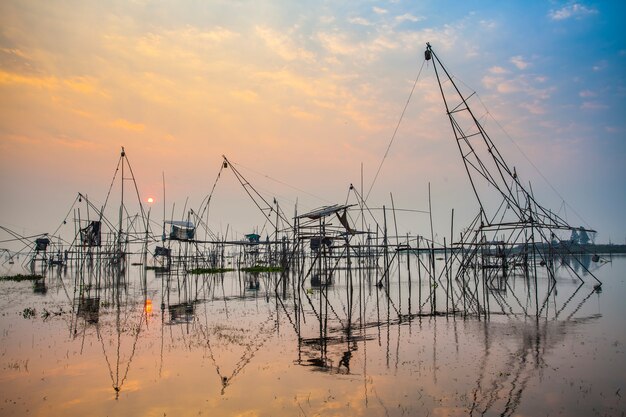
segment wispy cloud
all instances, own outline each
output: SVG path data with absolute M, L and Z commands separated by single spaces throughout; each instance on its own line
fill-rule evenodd
M 190 26 L 155 32 L 148 32 L 136 40 L 135 49 L 140 53 L 147 56 L 161 56 L 164 52 L 170 54 L 174 51 L 181 56 L 186 56 L 186 51 L 201 51 L 237 37 L 238 33 L 219 27 L 208 30 L 203 30 Z M 115 38 L 107 36 L 105 39 L 110 40 Z M 121 41 L 127 41 L 123 37 Z
M 320 115 L 297 106 L 292 106 L 287 109 L 289 115 L 295 118 L 305 120 L 320 120 Z
M 605 60 L 600 61 L 592 66 L 592 70 L 596 72 L 602 71 L 608 67 L 608 62 Z
M 546 113 L 545 107 L 537 100 L 536 100 L 532 102 L 526 102 L 519 104 L 520 107 L 525 109 L 530 113 L 536 115 L 541 115 Z
M 248 103 L 258 102 L 258 95 L 256 92 L 249 90 L 239 90 L 235 91 L 233 91 L 229 94 L 234 98 Z
M 111 123 L 111 126 L 123 129 L 137 132 L 141 132 L 145 130 L 146 125 L 139 123 L 134 123 L 129 121 L 125 119 L 117 119 Z
M 595 101 L 584 101 L 580 107 L 581 110 L 601 110 L 606 109 L 609 107 L 608 106 L 602 103 Z
M 496 28 L 497 27 L 497 23 L 495 21 L 491 20 L 481 20 L 479 23 L 483 29 L 492 30 Z
M 511 58 L 510 57 L 510 62 L 515 65 L 518 69 L 523 70 L 529 67 L 530 63 L 525 60 L 524 60 L 522 56 L 518 55 Z
M 107 97 L 107 95 L 102 89 L 98 80 L 93 77 L 72 77 L 74 78 L 67 79 L 63 81 L 64 85 L 73 91 L 78 92 L 84 94 L 96 94 L 102 96 Z
M 367 111 L 371 104 L 366 101 L 371 99 L 368 95 L 358 91 L 354 92 L 342 83 L 346 80 L 334 76 L 311 78 L 297 72 L 284 69 L 280 71 L 257 72 L 254 76 L 259 85 L 271 85 L 272 93 L 271 105 L 278 114 L 288 114 L 295 118 L 303 120 L 313 120 L 328 111 L 335 116 L 341 116 L 352 120 L 365 130 L 373 129 L 375 124 Z M 293 98 L 288 101 L 282 101 L 277 98 L 283 95 Z M 314 107 L 305 108 L 306 102 Z M 295 100 L 300 104 L 296 105 L 292 104 Z M 297 100 L 292 99 L 297 96 Z
M 509 72 L 504 68 L 499 66 L 495 66 L 490 68 L 489 67 L 489 72 L 493 74 L 504 74 Z
M 513 93 L 518 92 L 523 90 L 523 85 L 522 87 L 521 83 L 516 80 L 506 80 L 498 83 L 496 88 L 498 92 L 503 93 Z
M 8 55 L 13 55 L 22 58 L 29 58 L 22 50 L 15 48 L 0 48 L 0 52 L 4 53 Z
M 107 96 L 99 87 L 97 80 L 90 77 L 76 77 L 63 79 L 50 75 L 23 74 L 7 71 L 0 71 L 0 85 L 7 85 L 15 87 L 20 86 L 24 88 L 33 88 L 41 90 L 50 90 L 66 92 L 71 91 L 87 95 L 90 94 L 97 94 L 101 96 Z
M 333 60 L 333 56 L 340 56 L 351 59 L 354 62 L 372 62 L 378 60 L 384 51 L 395 50 L 401 47 L 407 43 L 407 39 L 400 34 L 394 36 L 390 33 L 376 33 L 373 37 L 366 39 L 357 39 L 344 32 L 321 32 L 317 34 L 317 39 L 328 55 L 325 60 Z
M 41 76 L 20 74 L 4 71 L 0 71 L 0 85 L 4 84 L 7 85 L 21 85 L 46 89 L 53 89 L 58 88 L 60 83 L 58 78 L 51 76 Z
M 365 26 L 370 26 L 373 24 L 366 19 L 362 17 L 353 17 L 348 19 L 348 22 L 353 24 Z
M 378 7 L 376 7 L 376 6 L 372 8 L 373 12 L 377 14 L 387 14 L 388 12 L 388 10 Z
M 69 136 L 70 135 L 61 134 L 63 135 L 59 135 L 53 139 L 57 144 L 66 147 L 81 149 L 90 148 L 97 148 L 96 144 L 88 140 L 83 139 Z
M 598 13 L 597 9 L 588 7 L 579 3 L 574 3 L 555 10 L 551 10 L 548 15 L 551 19 L 556 21 L 569 19 L 574 18 L 578 19 L 597 14 Z
M 211 29 L 212 30 L 202 30 L 192 26 L 185 26 L 185 28 L 174 31 L 169 31 L 176 35 L 179 39 L 183 39 L 187 44 L 194 44 L 210 42 L 211 43 L 220 43 L 238 36 L 237 33 L 219 26 Z
M 594 92 L 589 90 L 584 90 L 579 92 L 579 96 L 583 98 L 588 98 L 597 96 L 598 95 Z
M 407 21 L 416 22 L 425 20 L 425 17 L 419 16 L 415 16 L 409 13 L 405 13 L 405 14 L 400 15 L 395 18 L 397 22 L 403 22 Z
M 328 33 L 322 32 L 317 35 L 318 39 L 322 45 L 328 52 L 332 54 L 345 55 L 353 53 L 358 50 L 358 46 L 355 44 L 349 41 L 346 34 L 340 33 L 330 32 Z
M 539 75 L 529 75 L 525 74 L 513 76 L 499 67 L 494 67 L 490 69 L 490 74 L 483 77 L 482 84 L 488 89 L 504 95 L 513 95 L 519 103 L 518 106 L 524 109 L 529 113 L 535 115 L 542 115 L 547 113 L 546 104 L 555 90 L 555 87 L 544 87 L 539 85 L 544 83 L 547 77 Z
M 296 45 L 288 33 L 282 33 L 268 27 L 256 26 L 256 34 L 265 42 L 268 47 L 282 58 L 288 61 L 299 60 L 307 62 L 312 62 L 316 56 L 313 53 L 303 48 Z

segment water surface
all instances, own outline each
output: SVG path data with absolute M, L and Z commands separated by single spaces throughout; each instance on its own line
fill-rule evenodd
M 542 274 L 537 279 L 514 275 L 505 282 L 489 282 L 487 303 L 479 313 L 461 302 L 462 292 L 456 291 L 458 311 L 446 306 L 445 283 L 437 285 L 417 277 L 417 256 L 401 257 L 383 287 L 375 286 L 381 276 L 380 270 L 337 270 L 329 287 L 312 286 L 310 276 L 294 275 L 282 278 L 276 273 L 245 274 L 235 271 L 217 275 L 158 274 L 130 264 L 122 275 L 85 268 L 48 268 L 44 280 L 33 282 L 0 281 L 0 393 L 0 415 L 67 416 L 188 416 L 209 415 L 242 416 L 463 416 L 467 415 L 566 416 L 622 415 L 626 407 L 625 257 L 614 256 L 606 262 L 586 264 L 603 283 L 600 290 L 591 276 L 581 271 L 582 281 L 562 266 L 555 284 Z M 436 307 L 430 294 L 435 287 Z

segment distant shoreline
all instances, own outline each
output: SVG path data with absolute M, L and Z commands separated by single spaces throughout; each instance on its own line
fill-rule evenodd
M 622 244 L 589 244 L 585 245 L 571 245 L 567 247 L 568 251 L 573 254 L 584 253 L 591 253 L 604 254 L 617 253 L 626 254 L 626 245 Z
M 554 254 L 567 254 L 576 255 L 585 254 L 589 255 L 594 254 L 626 254 L 626 245 L 622 244 L 565 244 L 561 243 L 561 245 L 552 248 Z M 408 248 L 400 248 L 396 249 L 400 251 L 405 251 L 409 250 L 413 252 L 429 252 L 432 250 L 427 247 L 418 249 L 414 248 L 406 249 Z M 446 249 L 440 247 L 436 247 L 433 252 L 444 252 Z M 538 249 L 545 250 L 548 246 L 544 244 L 542 245 L 537 245 Z M 454 248 L 454 250 L 458 250 L 458 248 Z

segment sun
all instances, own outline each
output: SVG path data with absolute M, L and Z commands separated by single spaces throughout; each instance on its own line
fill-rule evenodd
M 148 203 L 152 203 L 154 202 L 154 198 L 152 197 L 148 197 L 147 200 Z

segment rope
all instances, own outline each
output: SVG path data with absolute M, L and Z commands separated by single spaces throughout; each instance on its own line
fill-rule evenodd
M 385 153 L 379 165 L 378 169 L 366 196 L 364 201 L 367 201 L 384 163 L 384 162 L 388 155 L 390 149 L 396 136 L 398 130 L 413 93 L 422 71 L 426 60 L 423 60 L 422 64 L 418 73 L 406 102 L 399 119 L 397 123 L 392 136 L 388 145 Z
M 222 172 L 224 168 L 224 160 L 220 165 L 220 169 L 216 177 L 213 185 L 208 197 L 205 198 L 206 202 L 206 204 L 202 210 L 201 214 L 198 216 L 201 218 L 203 217 L 205 213 L 209 210 L 209 206 L 214 192 L 217 184 L 221 176 Z M 204 203 L 204 199 L 200 206 L 202 209 L 202 207 Z
M 280 180 L 274 178 L 268 175 L 255 170 L 242 164 L 228 161 L 233 165 L 243 168 L 256 174 L 264 177 L 270 180 L 295 190 L 303 193 L 318 200 L 329 203 L 331 202 L 325 198 L 319 196 L 306 191 L 302 189 L 292 185 Z

